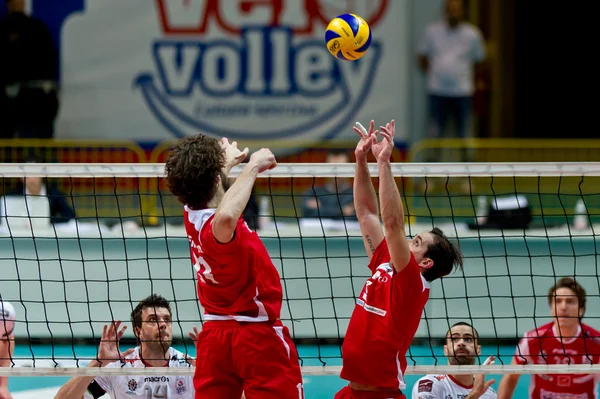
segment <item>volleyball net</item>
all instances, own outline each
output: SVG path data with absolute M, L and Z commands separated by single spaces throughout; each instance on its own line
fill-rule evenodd
M 29 348 L 27 356 L 11 359 L 11 367 L 0 368 L 0 375 L 95 375 L 120 373 L 119 369 L 84 368 L 95 355 L 78 350 L 83 345 L 98 347 L 103 326 L 117 319 L 129 324 L 129 316 L 140 300 L 155 292 L 170 300 L 173 314 L 173 346 L 195 357 L 194 343 L 186 337 L 194 326 L 202 327 L 202 309 L 197 298 L 195 272 L 189 259 L 189 243 L 183 227 L 182 207 L 164 186 L 164 164 L 0 164 L 2 195 L 0 206 L 0 300 L 12 303 L 16 311 L 15 334 L 17 346 Z M 451 373 L 599 373 L 597 365 L 510 365 L 515 345 L 524 333 L 551 321 L 547 290 L 563 277 L 574 277 L 588 292 L 584 323 L 600 328 L 600 308 L 592 305 L 599 299 L 598 245 L 594 227 L 600 213 L 600 163 L 430 164 L 405 163 L 392 165 L 404 203 L 407 236 L 412 236 L 437 226 L 458 242 L 465 256 L 464 269 L 432 283 L 431 294 L 408 357 L 408 374 Z M 260 234 L 280 274 L 284 293 L 282 320 L 299 346 L 304 374 L 339 374 L 341 362 L 341 345 L 356 299 L 370 272 L 357 220 L 345 208 L 349 193 L 339 191 L 352 184 L 354 164 L 282 164 L 259 177 L 246 218 L 250 226 Z M 483 349 L 481 360 L 472 366 L 449 366 L 441 350 L 448 328 L 457 322 L 467 322 L 477 329 Z M 182 375 L 193 370 L 128 369 L 128 375 Z M 41 179 L 44 189 L 33 195 L 28 187 Z M 121 345 L 136 344 L 130 327 Z M 495 365 L 479 366 L 491 354 L 498 358 Z M 377 188 L 377 165 L 369 166 Z M 237 177 L 242 167 L 233 168 L 231 178 Z M 52 350 L 38 351 L 38 344 L 49 346 Z M 338 187 L 338 191 L 326 191 L 323 187 Z M 501 350 L 513 344 L 510 354 Z

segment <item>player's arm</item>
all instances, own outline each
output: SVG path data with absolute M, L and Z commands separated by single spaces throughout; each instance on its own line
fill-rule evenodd
M 391 163 L 391 155 L 394 147 L 395 121 L 393 120 L 385 126 L 380 128 L 380 133 L 383 137 L 383 140 L 373 146 L 373 151 L 377 159 L 379 175 L 379 192 L 381 212 L 387 243 L 393 267 L 397 273 L 401 272 L 408 264 L 411 258 L 411 254 L 408 241 L 406 237 L 404 223 L 404 212 L 401 197 L 392 172 Z
M 517 384 L 521 374 L 505 374 L 501 380 L 498 387 L 498 394 L 497 399 L 511 399 L 515 390 Z M 512 364 L 518 364 L 513 358 Z
M 7 336 L 0 338 L 0 367 L 11 367 L 14 351 L 14 335 Z M 0 376 L 0 399 L 12 399 L 12 395 L 8 392 L 8 377 L 4 376 Z
M 64 385 L 60 389 L 56 394 L 55 399 L 82 399 L 87 392 L 89 398 L 90 397 L 95 399 L 101 397 L 107 392 L 95 380 L 96 377 L 92 376 L 84 376 L 80 377 L 73 377 Z M 101 363 L 96 360 L 91 360 L 87 367 L 101 367 Z
M 355 150 L 356 163 L 355 176 L 353 186 L 353 197 L 355 214 L 359 223 L 366 251 L 370 260 L 378 245 L 382 242 L 384 237 L 379 217 L 379 213 L 376 194 L 368 168 L 367 155 L 376 139 L 377 131 L 374 131 L 374 121 L 371 121 L 368 133 L 358 121 L 354 129 L 361 138 Z
M 241 173 L 225 194 L 220 204 L 218 205 L 212 225 L 212 230 L 216 240 L 222 243 L 229 243 L 233 238 L 237 223 L 247 204 L 253 189 L 255 181 L 258 175 L 266 170 L 273 169 L 277 164 L 275 157 L 269 149 L 263 148 L 253 154 Z
M 120 329 L 121 321 L 115 321 L 109 325 L 105 325 L 103 328 L 102 336 L 98 351 L 97 359 L 91 360 L 87 367 L 110 367 L 110 364 L 124 358 L 133 352 L 135 349 L 129 349 L 124 352 L 120 352 L 118 342 L 126 330 L 126 326 Z M 107 392 L 104 387 L 111 385 L 104 377 L 83 376 L 72 378 L 64 385 L 60 389 L 54 399 L 82 399 L 87 393 L 87 398 L 99 398 Z

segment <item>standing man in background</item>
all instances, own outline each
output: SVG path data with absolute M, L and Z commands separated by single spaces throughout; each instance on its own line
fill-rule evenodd
M 58 55 L 50 32 L 45 23 L 26 14 L 25 0 L 5 0 L 8 12 L 5 17 L 0 19 L 0 85 L 0 138 L 52 138 L 54 134 L 54 121 L 57 115 L 59 104 L 57 79 Z
M 475 26 L 464 20 L 465 13 L 463 0 L 446 0 L 444 6 L 445 19 L 434 22 L 427 26 L 425 33 L 418 45 L 419 66 L 427 75 L 430 126 L 428 138 L 443 137 L 449 137 L 446 129 L 450 118 L 454 119 L 458 137 L 465 138 L 471 135 L 469 125 L 471 121 L 472 107 L 472 98 L 475 91 L 476 69 L 485 57 L 485 47 L 483 37 L 479 29 Z
M 600 364 L 600 332 L 581 322 L 586 308 L 586 293 L 583 287 L 571 277 L 564 277 L 548 290 L 548 298 L 551 314 L 554 320 L 526 333 L 519 343 L 514 355 L 512 364 L 525 365 L 553 365 Z M 536 374 L 530 377 L 529 399 L 561 398 L 590 399 L 598 398 L 597 390 L 600 374 Z M 511 399 L 521 374 L 507 374 L 502 377 L 498 390 L 498 399 Z

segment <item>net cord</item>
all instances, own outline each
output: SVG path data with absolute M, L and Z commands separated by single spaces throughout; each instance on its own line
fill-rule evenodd
M 404 375 L 448 374 L 457 375 L 488 374 L 517 374 L 521 375 L 530 374 L 600 374 L 600 365 L 579 365 L 528 365 L 522 366 L 518 365 L 454 366 L 447 365 L 439 366 L 408 366 Z M 185 367 L 129 368 L 125 370 L 121 368 L 89 367 L 62 367 L 0 367 L 0 376 L 16 377 L 47 376 L 115 376 L 125 374 L 129 376 L 150 376 L 154 375 L 177 376 L 194 375 L 194 367 Z M 340 375 L 341 366 L 304 366 L 301 373 L 306 376 L 311 375 Z
M 393 163 L 392 168 L 393 175 L 407 177 L 513 177 L 518 176 L 527 177 L 550 176 L 600 176 L 600 162 L 574 162 L 552 163 Z M 29 176 L 34 177 L 47 177 L 56 178 L 60 177 L 77 178 L 136 177 L 154 178 L 164 176 L 164 163 L 113 163 L 109 164 L 91 163 L 87 164 L 79 163 L 42 164 L 30 163 L 0 163 L 0 177 L 13 178 Z M 258 176 L 262 178 L 337 177 L 354 177 L 355 165 L 351 163 L 282 163 L 272 170 L 266 171 Z M 239 165 L 231 169 L 229 177 L 236 178 L 244 167 Z M 378 176 L 378 168 L 376 163 L 369 163 L 369 169 L 372 176 Z

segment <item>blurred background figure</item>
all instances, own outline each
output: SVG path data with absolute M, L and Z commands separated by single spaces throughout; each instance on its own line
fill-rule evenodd
M 448 130 L 450 119 L 454 122 L 457 136 L 463 138 L 471 136 L 472 97 L 475 91 L 476 71 L 485 57 L 485 47 L 482 34 L 477 27 L 464 20 L 465 16 L 465 8 L 463 0 L 445 0 L 444 5 L 444 18 L 428 25 L 418 45 L 418 58 L 421 69 L 427 74 L 428 108 L 429 123 L 428 138 L 451 137 Z M 437 161 L 440 159 L 429 159 L 426 161 Z
M 332 178 L 326 180 L 325 184 L 312 187 L 305 193 L 302 208 L 302 213 L 304 218 L 320 218 L 333 219 L 356 220 L 355 211 L 353 201 L 353 194 L 352 179 L 346 178 Z M 327 152 L 326 163 L 350 163 L 350 154 L 345 150 L 338 150 L 334 149 Z
M 16 188 L 8 192 L 0 205 L 2 217 L 0 223 L 4 224 L 7 220 L 11 229 L 16 225 L 19 226 L 23 223 L 34 223 L 41 226 L 50 227 L 50 224 L 57 224 L 66 223 L 75 219 L 75 213 L 65 196 L 55 184 L 49 183 L 46 179 L 30 176 L 32 177 L 22 178 Z M 28 156 L 25 161 L 27 163 L 44 163 L 43 159 L 35 156 Z
M 54 121 L 57 115 L 59 105 L 57 79 L 57 52 L 53 43 L 51 34 L 45 23 L 27 15 L 25 0 L 2 0 L 6 3 L 7 15 L 0 20 L 0 90 L 0 138 L 52 138 L 54 134 Z

